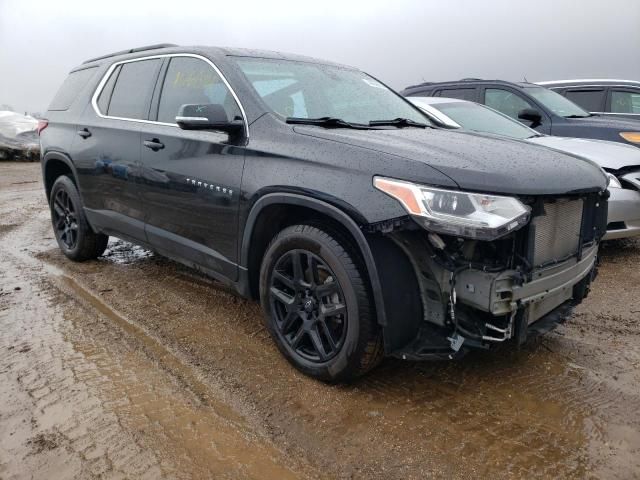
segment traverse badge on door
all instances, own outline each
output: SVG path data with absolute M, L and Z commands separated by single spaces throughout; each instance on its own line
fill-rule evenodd
M 223 187 L 205 182 L 194 179 L 186 178 L 186 182 L 194 186 L 201 188 L 207 189 L 213 191 L 220 192 L 227 195 L 232 196 L 233 194 L 233 190 L 225 187 Z

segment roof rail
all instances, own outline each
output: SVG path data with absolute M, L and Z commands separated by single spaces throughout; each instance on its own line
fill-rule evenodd
M 417 87 L 427 86 L 432 84 L 435 82 L 423 82 L 418 84 L 407 86 L 404 90 Z
M 84 61 L 83 64 L 91 63 L 92 62 L 103 59 L 121 55 L 138 52 L 144 51 L 178 46 L 179 45 L 168 43 L 164 43 L 160 44 L 157 44 L 146 46 L 139 47 L 120 51 L 105 55 L 100 56 Z

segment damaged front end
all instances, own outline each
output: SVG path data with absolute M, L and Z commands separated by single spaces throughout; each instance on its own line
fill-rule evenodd
M 490 239 L 483 235 L 463 236 L 428 230 L 412 220 L 385 225 L 371 226 L 370 242 L 376 257 L 380 258 L 379 273 L 386 304 L 401 305 L 395 312 L 387 312 L 387 324 L 384 328 L 386 353 L 405 359 L 430 359 L 459 357 L 471 348 L 486 348 L 509 341 L 522 344 L 533 334 L 548 331 L 569 316 L 573 307 L 585 298 L 596 272 L 598 243 L 607 229 L 607 191 L 566 195 L 559 197 L 530 197 L 517 199 L 526 209 L 526 214 L 516 219 L 508 218 L 507 230 L 493 232 L 496 238 Z M 506 217 L 504 204 L 496 207 Z

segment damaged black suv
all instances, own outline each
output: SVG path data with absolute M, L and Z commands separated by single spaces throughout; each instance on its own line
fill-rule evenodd
M 87 61 L 72 71 L 48 109 L 48 126 L 41 128 L 42 168 L 56 239 L 65 255 L 76 262 L 96 258 L 104 252 L 109 235 L 132 241 L 201 271 L 236 289 L 242 295 L 262 301 L 267 327 L 284 356 L 302 372 L 326 381 L 345 381 L 369 371 L 385 354 L 410 359 L 455 358 L 472 348 L 486 348 L 504 341 L 522 343 L 533 331 L 543 331 L 566 318 L 573 306 L 585 297 L 595 273 L 598 243 L 606 229 L 607 179 L 599 167 L 587 161 L 519 141 L 435 128 L 419 110 L 374 78 L 356 69 L 304 57 L 262 51 L 161 45 L 130 50 Z

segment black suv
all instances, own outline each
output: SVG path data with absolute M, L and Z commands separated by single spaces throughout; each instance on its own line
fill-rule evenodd
M 634 145 L 640 147 L 640 123 L 630 119 L 607 117 L 590 113 L 563 96 L 553 91 L 536 84 L 522 82 L 518 83 L 499 80 L 464 79 L 459 81 L 422 84 L 408 87 L 401 93 L 406 96 L 433 96 L 457 98 L 484 104 L 509 116 L 536 130 L 549 135 L 607 140 Z
M 376 79 L 356 69 L 304 57 L 261 51 L 164 45 L 131 50 L 88 61 L 72 71 L 48 109 L 48 126 L 41 131 L 42 167 L 55 235 L 65 256 L 80 262 L 103 254 L 109 235 L 124 238 L 202 271 L 263 304 L 268 329 L 285 357 L 303 372 L 327 381 L 344 381 L 370 370 L 385 354 L 409 359 L 453 358 L 473 347 L 483 348 L 511 339 L 522 343 L 529 332 L 546 329 L 561 320 L 585 296 L 595 272 L 598 242 L 606 230 L 607 178 L 593 163 L 529 144 L 433 127 L 420 111 Z
M 552 90 L 566 97 L 591 113 L 630 118 L 636 120 L 640 120 L 640 82 L 629 80 L 603 79 L 581 79 L 579 80 L 569 80 L 538 82 L 537 84 Z

